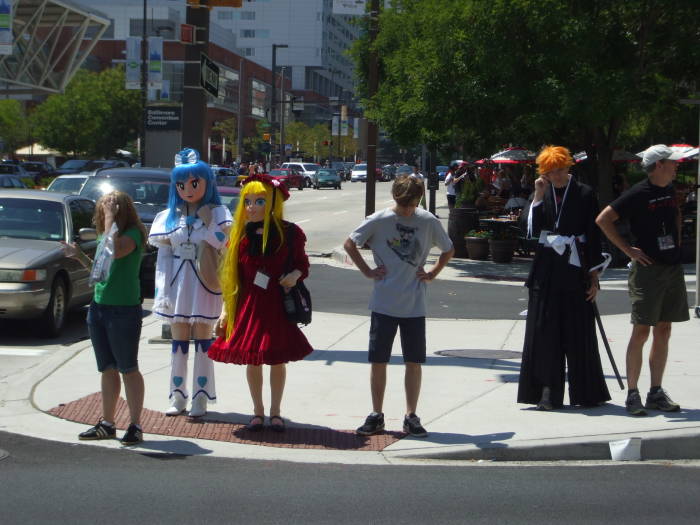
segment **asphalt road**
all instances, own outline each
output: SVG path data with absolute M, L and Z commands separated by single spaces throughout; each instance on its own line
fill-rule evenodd
M 700 482 L 699 464 L 569 465 L 503 465 L 489 469 L 488 465 L 463 463 L 457 466 L 367 466 L 251 461 L 165 454 L 160 452 L 142 453 L 44 441 L 0 432 L 0 447 L 10 454 L 0 462 L 0 505 L 3 524 L 84 523 L 120 524 L 145 523 L 176 525 L 182 523 L 322 524 L 457 523 L 606 523 L 624 524 L 697 523 L 700 503 L 696 492 Z

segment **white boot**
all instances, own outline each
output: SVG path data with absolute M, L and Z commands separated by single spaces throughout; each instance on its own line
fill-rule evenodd
M 171 398 L 171 402 L 170 407 L 164 412 L 168 416 L 175 416 L 181 414 L 185 410 L 186 406 L 186 399 L 178 392 L 174 392 Z
M 189 417 L 199 417 L 204 416 L 207 412 L 207 399 L 206 395 L 200 395 L 192 400 L 191 408 L 189 412 Z

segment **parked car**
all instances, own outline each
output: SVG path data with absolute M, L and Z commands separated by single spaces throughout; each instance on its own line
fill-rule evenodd
M 70 174 L 79 173 L 83 170 L 84 166 L 90 162 L 88 159 L 72 159 L 65 162 L 55 170 L 56 175 Z
M 47 191 L 51 191 L 63 193 L 79 194 L 82 187 L 89 176 L 85 174 L 70 174 L 66 175 L 61 175 L 57 177 L 50 183 L 46 189 Z
M 449 171 L 449 166 L 445 166 L 439 165 L 441 166 L 436 166 L 435 170 L 438 176 L 438 180 L 440 181 L 444 181 L 446 177 L 447 172 Z
M 303 176 L 307 187 L 311 187 L 313 184 L 313 174 L 321 167 L 319 164 L 311 163 L 291 162 L 281 164 L 282 169 L 286 168 L 290 168 L 298 170 Z
M 295 169 L 287 168 L 280 168 L 278 169 L 270 169 L 269 175 L 273 178 L 278 180 L 283 183 L 289 188 L 296 188 L 301 191 L 307 185 L 304 177 L 300 172 Z
M 367 178 L 367 164 L 357 164 L 353 166 L 351 173 L 351 182 L 356 182 L 361 181 L 366 182 Z
M 216 179 L 217 186 L 234 186 L 238 183 L 237 174 L 230 168 L 223 167 L 217 166 L 211 166 L 212 171 Z
M 88 198 L 95 201 L 105 194 L 115 190 L 122 191 L 132 196 L 138 215 L 149 232 L 156 214 L 167 207 L 170 187 L 170 170 L 154 168 L 109 168 L 97 172 L 94 176 L 89 176 L 80 191 L 80 196 Z M 157 249 L 149 246 L 143 253 L 141 268 L 141 282 L 146 287 L 152 287 L 155 279 L 155 266 Z
M 381 167 L 382 174 L 382 179 L 386 181 L 392 180 L 395 178 L 396 170 L 396 166 L 392 164 L 387 164 Z
M 94 172 L 102 169 L 111 168 L 130 167 L 130 164 L 126 161 L 118 159 L 111 159 L 109 160 L 92 160 L 83 166 L 80 172 L 83 173 L 90 172 Z
M 234 214 L 237 206 L 240 199 L 240 193 L 241 191 L 239 187 L 229 186 L 218 186 L 217 188 L 223 205 L 228 207 L 232 215 Z
M 338 170 L 327 168 L 320 168 L 314 175 L 314 188 L 318 190 L 323 187 L 330 187 L 336 189 L 341 189 L 342 178 Z
M 63 328 L 67 311 L 90 302 L 93 292 L 88 283 L 89 272 L 79 261 L 64 256 L 60 241 L 77 242 L 83 251 L 93 258 L 96 247 L 96 233 L 92 226 L 95 205 L 93 201 L 82 197 L 38 190 L 0 190 L 0 236 L 2 243 L 0 250 L 0 319 L 25 319 L 38 318 L 37 331 L 49 337 L 57 336 Z
M 6 189 L 15 188 L 26 188 L 26 186 L 17 176 L 10 174 L 4 174 L 0 171 L 0 188 Z M 0 169 L 2 166 L 0 164 Z
M 402 165 L 397 168 L 396 173 L 396 178 L 400 175 L 409 175 L 414 173 L 414 169 L 413 166 L 407 165 Z
M 21 164 L 12 162 L 4 162 L 0 164 L 0 175 L 11 175 L 19 179 L 26 178 L 32 178 L 31 176 L 25 169 Z
M 338 173 L 342 180 L 346 180 L 349 179 L 349 172 L 346 167 L 346 163 L 341 161 L 335 161 L 331 162 L 330 169 L 337 169 Z M 347 177 L 345 176 L 347 172 Z
M 33 178 L 35 184 L 38 184 L 43 178 L 52 177 L 56 174 L 53 166 L 47 162 L 27 161 L 20 164 L 27 172 L 29 176 Z

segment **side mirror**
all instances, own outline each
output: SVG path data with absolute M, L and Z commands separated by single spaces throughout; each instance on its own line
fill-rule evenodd
M 86 242 L 95 241 L 97 238 L 97 231 L 93 228 L 80 228 L 78 235 L 78 239 L 82 242 Z

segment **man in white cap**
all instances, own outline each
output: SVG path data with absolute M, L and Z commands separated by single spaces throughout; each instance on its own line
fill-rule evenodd
M 628 344 L 626 357 L 628 390 L 626 409 L 630 414 L 639 416 L 646 415 L 645 408 L 671 412 L 680 410 L 680 406 L 671 399 L 661 386 L 667 358 L 672 322 L 689 321 L 687 296 L 681 259 L 681 218 L 672 181 L 676 177 L 677 160 L 684 156 L 685 152 L 673 152 L 667 145 L 658 144 L 650 147 L 643 152 L 641 164 L 648 177 L 625 192 L 602 211 L 597 218 L 596 222 L 609 239 L 632 260 L 629 278 L 629 294 L 632 304 L 632 316 L 633 330 Z M 649 361 L 651 377 L 651 387 L 643 406 L 637 385 L 642 366 L 642 350 L 653 326 L 653 338 Z M 630 245 L 618 232 L 614 224 L 619 218 L 628 219 L 635 241 Z

